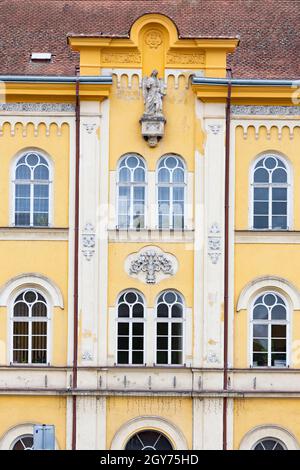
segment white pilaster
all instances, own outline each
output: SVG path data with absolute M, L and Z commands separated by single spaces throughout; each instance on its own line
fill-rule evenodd
M 100 254 L 99 249 L 99 245 L 96 241 L 97 223 L 97 212 L 99 203 L 100 163 L 100 146 L 99 142 L 100 120 L 100 107 L 99 102 L 87 102 L 81 101 L 81 139 L 80 172 L 80 230 L 79 253 L 79 354 L 78 360 L 79 364 L 91 365 L 97 365 L 97 337 L 99 313 L 97 299 L 99 288 L 99 260 Z
M 203 309 L 204 319 L 203 342 L 203 365 L 210 367 L 221 367 L 223 362 L 223 319 L 224 313 L 223 309 L 224 293 L 224 182 L 225 160 L 225 105 L 208 103 L 204 107 L 204 128 L 206 132 L 204 175 L 204 200 L 205 210 L 204 233 L 204 299 Z
M 77 450 L 105 450 L 106 444 L 106 399 L 102 397 L 78 396 L 77 399 Z

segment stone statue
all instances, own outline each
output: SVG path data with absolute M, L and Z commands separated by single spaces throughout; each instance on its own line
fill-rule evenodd
M 153 70 L 150 77 L 145 77 L 143 81 L 143 90 L 145 109 L 145 114 L 153 116 L 162 116 L 162 99 L 165 94 L 164 85 L 162 80 L 158 79 L 158 70 Z
M 142 135 L 148 143 L 150 147 L 155 147 L 164 134 L 164 126 L 166 122 L 162 109 L 162 100 L 166 93 L 163 80 L 159 79 L 157 70 L 153 70 L 150 77 L 145 77 L 143 80 L 143 91 L 145 111 L 140 120 L 142 128 Z

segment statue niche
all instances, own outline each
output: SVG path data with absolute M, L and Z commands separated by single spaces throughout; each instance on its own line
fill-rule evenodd
M 150 77 L 145 77 L 143 80 L 143 93 L 145 110 L 143 115 L 140 120 L 142 127 L 142 134 L 144 138 L 148 143 L 150 147 L 155 147 L 164 134 L 164 127 L 166 120 L 163 114 L 162 107 L 163 98 L 165 95 L 165 86 L 163 80 L 159 79 L 157 70 L 153 70 Z

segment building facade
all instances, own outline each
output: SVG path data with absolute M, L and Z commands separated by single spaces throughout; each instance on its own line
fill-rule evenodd
M 79 75 L 2 75 L 0 114 L 0 255 L 0 449 L 31 448 L 33 424 L 54 424 L 57 449 L 299 449 L 300 440 L 300 393 L 299 382 L 300 358 L 300 246 L 300 113 L 297 82 L 278 76 L 276 80 L 234 77 L 227 69 L 228 57 L 242 46 L 236 37 L 180 37 L 176 24 L 167 16 L 157 13 L 137 14 L 127 37 L 73 34 L 68 35 L 68 48 L 79 58 Z

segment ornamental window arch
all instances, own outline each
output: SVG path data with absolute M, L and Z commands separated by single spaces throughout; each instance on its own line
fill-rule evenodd
M 10 221 L 12 226 L 29 227 L 40 227 L 51 226 L 53 222 L 53 184 L 54 166 L 53 161 L 49 154 L 43 150 L 38 148 L 29 148 L 21 150 L 13 159 L 11 166 L 11 200 Z
M 270 150 L 258 155 L 250 167 L 250 198 L 249 225 L 252 230 L 289 230 L 292 226 L 293 202 L 292 198 L 293 176 L 292 167 L 287 157 L 279 152 Z

